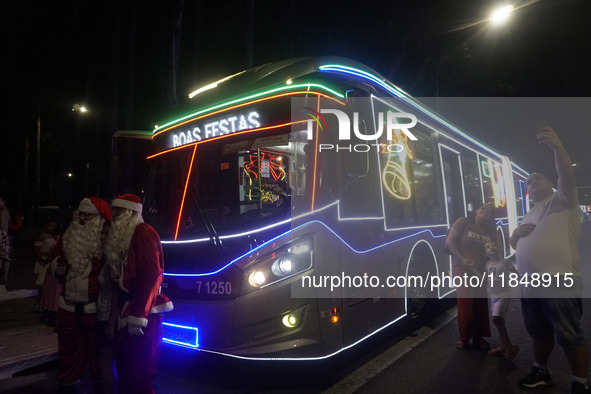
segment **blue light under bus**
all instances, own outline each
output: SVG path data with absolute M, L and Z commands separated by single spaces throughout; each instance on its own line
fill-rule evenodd
M 199 349 L 198 336 L 198 328 L 196 327 L 185 326 L 171 323 L 163 322 L 163 342 L 169 343 L 175 345 L 195 349 Z

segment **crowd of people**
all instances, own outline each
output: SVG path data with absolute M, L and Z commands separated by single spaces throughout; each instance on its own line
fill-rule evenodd
M 535 204 L 511 235 L 510 242 L 515 251 L 516 265 L 501 257 L 499 240 L 495 233 L 493 204 L 485 204 L 477 209 L 474 216 L 459 218 L 452 226 L 446 240 L 447 249 L 451 253 L 454 275 L 479 275 L 485 273 L 489 279 L 488 294 L 484 292 L 484 288 L 467 285 L 457 288 L 457 319 L 460 338 L 456 344 L 457 349 L 475 348 L 485 350 L 492 356 L 501 356 L 511 360 L 516 356 L 520 349 L 518 345 L 512 343 L 505 325 L 505 320 L 511 298 L 520 297 L 524 327 L 532 339 L 533 364 L 531 370 L 519 383 L 523 387 L 532 388 L 553 385 L 547 364 L 556 342 L 562 347 L 572 371 L 571 393 L 591 393 L 587 379 L 588 367 L 588 347 L 580 322 L 582 315 L 582 282 L 578 249 L 580 216 L 574 174 L 571 159 L 555 131 L 547 126 L 537 133 L 537 142 L 548 146 L 553 152 L 558 179 L 556 190 L 548 177 L 539 173 L 531 173 L 526 180 L 527 193 Z M 499 277 L 509 278 L 512 273 L 529 279 L 544 274 L 557 279 L 552 286 L 520 286 L 518 295 L 513 292 L 516 288 L 507 281 L 501 287 Z M 491 349 L 489 344 L 484 338 L 490 336 L 489 315 L 489 300 L 493 323 L 498 329 L 499 346 Z M 573 283 L 560 282 L 561 278 L 571 278 Z

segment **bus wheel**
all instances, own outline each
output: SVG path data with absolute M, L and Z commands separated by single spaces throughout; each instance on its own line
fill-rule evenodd
M 413 286 L 408 288 L 406 300 L 407 315 L 414 319 L 422 319 L 428 316 L 431 310 L 432 300 L 429 288 L 420 286 Z M 421 276 L 424 280 L 427 276 L 426 274 L 422 275 L 417 272 L 413 272 L 409 271 L 408 277 L 415 276 Z

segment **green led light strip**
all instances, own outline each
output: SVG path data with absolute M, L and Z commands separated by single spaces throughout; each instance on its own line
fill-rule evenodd
M 162 130 L 187 119 L 229 106 L 261 97 L 283 91 L 292 90 L 316 88 L 321 89 L 339 98 L 344 98 L 344 95 L 332 89 L 320 84 L 314 83 L 306 83 L 308 84 L 303 84 L 284 86 L 268 90 L 258 93 L 226 102 L 195 112 L 167 123 L 155 129 L 152 134 L 155 134 Z

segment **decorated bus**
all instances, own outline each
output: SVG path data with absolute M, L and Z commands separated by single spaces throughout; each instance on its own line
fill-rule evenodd
M 246 359 L 312 360 L 330 357 L 407 318 L 424 316 L 439 299 L 455 296 L 451 264 L 451 257 L 443 251 L 446 232 L 457 218 L 472 213 L 484 202 L 495 203 L 499 237 L 505 244 L 505 255 L 511 254 L 508 237 L 528 208 L 524 182 L 527 173 L 502 155 L 444 119 L 364 65 L 344 58 L 300 58 L 269 64 L 235 74 L 192 92 L 188 108 L 179 111 L 178 116 L 156 127 L 151 137 L 154 151 L 147 159 L 150 170 L 144 204 L 144 217 L 161 235 L 165 260 L 163 290 L 174 302 L 175 310 L 166 314 L 163 340 L 171 345 Z

